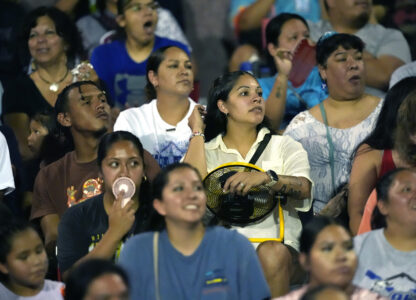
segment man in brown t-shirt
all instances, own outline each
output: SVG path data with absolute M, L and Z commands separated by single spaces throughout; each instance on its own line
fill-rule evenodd
M 99 176 L 99 168 L 96 161 L 98 144 L 101 137 L 106 133 L 112 130 L 110 111 L 106 95 L 98 85 L 90 81 L 80 81 L 67 86 L 59 95 L 55 105 L 55 110 L 58 122 L 63 126 L 69 128 L 73 138 L 75 149 L 57 161 L 41 169 L 35 181 L 31 216 L 31 220 L 38 219 L 45 238 L 45 244 L 49 254 L 54 253 L 57 237 L 59 220 L 67 208 L 80 202 L 102 193 L 102 182 Z M 149 153 L 145 150 L 144 155 L 145 172 L 148 179 L 152 180 L 161 168 Z

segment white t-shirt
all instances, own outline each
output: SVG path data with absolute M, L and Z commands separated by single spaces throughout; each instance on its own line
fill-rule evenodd
M 310 168 L 307 154 L 300 143 L 287 136 L 273 135 L 271 139 L 255 164 L 265 171 L 270 170 L 274 171 L 279 175 L 295 176 L 307 178 L 311 183 L 312 181 L 309 174 Z M 259 132 L 256 140 L 244 159 L 236 149 L 228 149 L 224 143 L 221 134 L 204 145 L 208 172 L 223 164 L 231 162 L 244 162 L 248 163 L 266 134 L 270 132 L 267 128 L 262 128 Z M 298 238 L 302 229 L 302 225 L 298 216 L 297 211 L 309 211 L 312 201 L 309 199 L 295 200 L 288 197 L 286 205 L 283 206 L 284 224 L 284 243 L 299 251 L 299 245 Z M 261 222 L 243 227 L 235 227 L 239 232 L 249 238 L 278 238 L 279 222 L 277 209 Z
M 5 190 L 5 195 L 9 194 L 11 192 L 15 189 L 15 187 L 11 163 L 7 142 L 3 134 L 0 131 L 0 190 Z
M 146 150 L 149 151 L 158 162 L 161 167 L 177 162 L 184 156 L 188 148 L 189 140 L 192 133 L 188 123 L 188 119 L 192 112 L 196 104 L 193 100 L 189 98 L 189 109 L 185 117 L 175 126 L 166 123 L 161 117 L 156 106 L 157 100 L 155 99 L 148 103 L 136 108 L 132 108 L 122 111 L 115 122 L 114 131 L 119 131 L 121 130 L 130 132 L 138 137 Z
M 43 288 L 36 296 L 25 297 L 17 295 L 12 292 L 8 289 L 0 282 L 0 299 L 3 300 L 59 300 L 63 300 L 63 292 L 64 284 L 61 282 L 59 282 L 45 279 Z

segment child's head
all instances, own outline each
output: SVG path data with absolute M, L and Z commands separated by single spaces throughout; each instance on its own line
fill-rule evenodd
M 124 39 L 132 40 L 136 44 L 145 45 L 149 45 L 154 41 L 157 22 L 158 18 L 157 11 L 159 5 L 157 1 L 139 0 L 118 0 L 117 3 L 118 14 L 117 18 L 118 28 L 118 36 Z
M 42 144 L 46 136 L 56 128 L 54 117 L 54 115 L 45 113 L 37 113 L 30 118 L 30 134 L 27 139 L 28 145 L 31 151 L 39 156 L 41 150 Z
M 25 220 L 12 219 L 7 221 L 2 220 L 0 226 L 0 280 L 5 283 L 8 288 L 14 293 L 19 295 L 23 289 L 25 291 L 32 289 L 37 291 L 43 286 L 44 280 L 48 267 L 48 260 L 43 243 L 39 235 L 33 227 Z

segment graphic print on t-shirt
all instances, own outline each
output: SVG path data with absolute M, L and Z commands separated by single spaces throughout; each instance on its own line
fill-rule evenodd
M 102 184 L 103 182 L 101 178 L 93 178 L 85 181 L 82 186 L 82 195 L 80 199 L 76 199 L 76 195 L 78 191 L 79 190 L 76 190 L 74 186 L 71 186 L 67 188 L 67 206 L 70 207 L 75 204 L 77 204 L 97 195 L 101 194 L 102 190 Z
M 144 88 L 146 84 L 146 76 L 142 75 L 120 74 L 116 74 L 115 79 L 114 89 L 116 100 L 116 105 L 123 105 L 126 107 L 138 107 L 146 102 L 146 98 Z
M 178 143 L 176 143 L 172 141 L 164 141 L 164 142 L 160 144 L 159 149 L 155 149 L 155 152 L 154 157 L 158 162 L 161 167 L 162 168 L 168 165 L 179 161 L 185 154 L 186 153 L 189 142 L 190 141 L 181 141 Z
M 416 280 L 404 272 L 387 278 L 383 278 L 377 274 L 370 270 L 366 271 L 365 276 L 372 281 L 372 286 L 370 290 L 384 296 L 388 296 L 390 299 L 399 300 L 407 300 L 416 299 Z

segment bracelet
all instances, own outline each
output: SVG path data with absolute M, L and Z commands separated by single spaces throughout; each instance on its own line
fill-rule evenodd
M 203 133 L 199 131 L 196 131 L 192 133 L 190 139 L 189 139 L 190 141 L 193 137 L 200 136 L 202 137 L 205 142 L 205 137 L 204 133 Z

